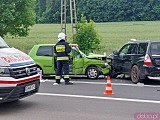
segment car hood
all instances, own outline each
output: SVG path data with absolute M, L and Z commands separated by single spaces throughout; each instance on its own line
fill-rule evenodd
M 105 55 L 99 54 L 90 53 L 87 57 L 86 55 L 86 58 L 91 59 L 97 59 L 102 60 L 106 60 L 106 55 L 104 54 Z

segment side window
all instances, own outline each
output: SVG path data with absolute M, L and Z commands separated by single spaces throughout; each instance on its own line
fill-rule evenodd
M 127 52 L 127 54 L 137 54 L 137 50 L 138 46 L 137 44 L 131 44 Z
M 38 50 L 36 55 L 39 56 L 53 56 L 53 46 L 40 46 Z
M 145 54 L 147 49 L 147 43 L 140 43 L 138 49 L 138 54 Z
M 120 55 L 129 54 L 137 54 L 137 50 L 138 46 L 137 44 L 128 44 L 124 46 L 123 46 L 121 50 L 120 51 Z
M 130 44 L 128 44 L 124 46 L 120 49 L 119 54 L 122 55 L 127 54 L 128 50 L 130 46 Z

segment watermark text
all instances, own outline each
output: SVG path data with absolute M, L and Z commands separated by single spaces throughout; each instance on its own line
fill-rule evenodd
M 160 113 L 156 112 L 138 112 L 140 113 L 135 113 L 134 115 L 134 119 L 137 120 L 160 120 Z

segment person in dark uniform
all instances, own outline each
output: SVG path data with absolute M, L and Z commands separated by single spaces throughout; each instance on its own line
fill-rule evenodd
M 53 84 L 56 85 L 60 84 L 60 81 L 62 73 L 63 73 L 64 78 L 65 82 L 65 85 L 72 85 L 73 83 L 68 80 L 70 80 L 69 77 L 69 60 L 70 58 L 71 48 L 67 42 L 66 41 L 66 35 L 63 33 L 59 33 L 58 36 L 58 41 L 54 47 L 54 53 L 56 60 L 57 66 L 55 80 L 56 78 L 56 83 Z

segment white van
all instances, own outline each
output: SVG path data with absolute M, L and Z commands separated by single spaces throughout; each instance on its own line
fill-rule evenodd
M 37 71 L 37 68 L 34 61 L 31 57 L 19 50 L 8 46 L 4 40 L 0 37 L 0 103 L 8 102 L 17 100 L 31 95 L 37 92 L 38 92 L 40 84 L 40 75 Z

